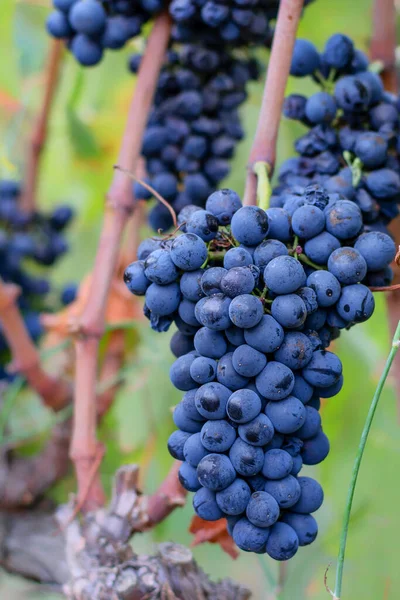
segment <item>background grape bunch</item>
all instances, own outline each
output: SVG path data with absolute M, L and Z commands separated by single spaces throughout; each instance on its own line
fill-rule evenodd
M 64 236 L 64 231 L 73 218 L 73 210 L 67 205 L 59 205 L 50 214 L 38 213 L 28 214 L 22 211 L 19 202 L 21 191 L 21 184 L 16 180 L 2 179 L 0 183 L 0 278 L 7 283 L 13 283 L 20 287 L 21 291 L 18 303 L 23 315 L 25 323 L 31 337 L 37 341 L 42 333 L 42 327 L 40 321 L 40 312 L 57 309 L 62 304 L 68 304 L 74 300 L 76 293 L 76 285 L 67 284 L 58 295 L 57 299 L 50 304 L 47 300 L 52 291 L 47 272 L 68 250 L 68 244 Z M 7 344 L 2 334 L 0 325 L 0 379 L 10 378 L 4 369 L 10 358 Z M 45 277 L 37 275 L 38 265 L 46 275 Z

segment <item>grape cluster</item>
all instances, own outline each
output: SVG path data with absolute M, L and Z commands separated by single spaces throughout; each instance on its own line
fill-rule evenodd
M 113 50 L 121 49 L 129 40 L 139 35 L 143 26 L 153 15 L 161 10 L 164 4 L 163 0 L 53 0 L 54 11 L 50 14 L 47 20 L 47 32 L 55 38 L 65 39 L 70 50 L 80 64 L 87 67 L 96 65 L 100 62 L 106 49 Z
M 398 204 L 400 200 L 400 165 L 399 161 L 400 107 L 399 98 L 385 91 L 379 75 L 368 70 L 369 64 L 367 57 L 357 49 L 349 38 L 340 34 L 334 34 L 327 42 L 323 52 L 319 53 L 310 41 L 300 39 L 296 41 L 291 70 L 292 75 L 299 77 L 311 76 L 323 89 L 308 98 L 294 94 L 285 99 L 284 115 L 302 123 L 310 129 L 294 143 L 299 156 L 290 158 L 283 163 L 279 175 L 279 184 L 273 204 L 281 207 L 286 195 L 313 182 L 322 184 L 327 191 L 341 194 L 358 205 L 362 213 L 367 230 L 386 232 L 386 225 L 399 214 Z
M 180 42 L 188 42 L 194 39 L 199 39 L 206 43 L 214 44 L 218 43 L 233 46 L 259 45 L 270 46 L 273 38 L 273 22 L 277 15 L 279 7 L 279 0 L 229 0 L 222 2 L 215 0 L 208 0 L 200 2 L 196 0 L 172 0 L 169 10 L 175 24 L 173 31 L 173 38 Z M 305 0 L 305 6 L 313 0 Z
M 203 206 L 211 193 L 230 170 L 229 161 L 233 156 L 237 143 L 244 135 L 241 124 L 238 108 L 246 99 L 246 83 L 259 77 L 259 65 L 255 59 L 236 58 L 232 53 L 211 50 L 199 45 L 184 45 L 179 51 L 169 51 L 166 62 L 159 79 L 153 107 L 143 139 L 142 151 L 148 176 L 146 180 L 157 192 L 171 204 L 178 214 L 185 205 L 194 204 Z M 172 225 L 171 213 L 163 204 L 157 203 L 149 214 L 149 221 L 154 230 L 168 230 Z M 134 187 L 134 198 L 148 200 L 153 194 L 137 183 Z M 132 55 L 130 62 L 131 71 L 136 71 L 140 63 L 140 55 Z
M 261 208 L 241 205 L 240 198 L 231 190 L 216 191 L 208 197 L 205 210 L 195 206 L 187 206 L 178 217 L 181 233 L 164 239 L 150 238 L 140 244 L 137 261 L 128 266 L 125 272 L 125 283 L 133 294 L 146 296 L 144 311 L 155 331 L 166 331 L 174 321 L 178 329 L 171 339 L 171 348 L 177 359 L 170 369 L 172 385 L 186 393 L 174 412 L 174 421 L 179 430 L 171 435 L 168 446 L 172 456 L 183 461 L 179 478 L 185 488 L 195 493 L 193 503 L 196 513 L 206 521 L 227 517 L 229 531 L 238 546 L 246 551 L 265 552 L 277 560 L 285 560 L 294 555 L 299 546 L 311 543 L 317 535 L 317 525 L 311 514 L 320 507 L 324 495 L 317 481 L 298 475 L 303 465 L 319 464 L 328 454 L 330 444 L 322 430 L 319 412 L 320 398 L 329 398 L 340 392 L 343 382 L 341 361 L 326 348 L 342 329 L 368 319 L 374 311 L 374 298 L 367 285 L 369 280 L 386 269 L 395 255 L 395 245 L 389 236 L 380 232 L 364 232 L 362 213 L 356 204 L 313 184 L 280 207 Z
M 73 216 L 71 208 L 66 205 L 57 206 L 48 216 L 40 213 L 28 214 L 21 211 L 18 201 L 21 191 L 19 182 L 12 180 L 0 180 L 0 278 L 7 283 L 13 283 L 19 286 L 22 292 L 18 300 L 27 328 L 32 338 L 36 340 L 40 337 L 42 330 L 39 319 L 39 313 L 44 307 L 44 300 L 50 291 L 50 284 L 48 279 L 31 273 L 30 269 L 34 264 L 36 273 L 39 267 L 51 267 L 69 249 L 63 234 L 64 229 L 70 222 Z M 7 345 L 0 328 L 0 379 L 7 377 L 2 367 L 8 362 L 9 357 Z M 70 285 L 61 292 L 61 302 L 68 303 L 73 300 L 76 292 L 75 286 Z

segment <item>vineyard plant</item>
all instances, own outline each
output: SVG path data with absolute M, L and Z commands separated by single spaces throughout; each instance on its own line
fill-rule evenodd
M 56 600 L 323 600 L 395 600 L 400 586 L 398 565 L 400 436 L 400 110 L 398 52 L 400 4 L 390 0 L 3 0 L 0 34 L 0 348 L 0 598 Z

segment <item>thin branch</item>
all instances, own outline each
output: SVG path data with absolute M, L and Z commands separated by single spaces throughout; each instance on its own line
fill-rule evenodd
M 38 394 L 42 399 L 44 404 L 56 411 L 64 408 L 71 398 L 71 391 L 69 385 L 64 381 L 51 376 L 42 369 L 39 354 L 28 332 L 16 301 L 20 290 L 12 284 L 4 284 L 0 279 L 0 318 L 4 335 L 10 348 L 13 360 L 12 369 L 24 376 L 29 384 Z
M 348 531 L 353 500 L 359 472 L 364 452 L 376 410 L 385 384 L 395 357 L 400 347 L 400 320 L 392 341 L 392 346 L 369 409 L 363 429 L 354 464 L 348 491 L 348 495 L 344 514 L 336 574 L 336 582 L 334 596 L 334 600 L 340 600 L 341 596 L 344 563 Z
M 51 40 L 47 67 L 46 68 L 46 80 L 44 88 L 44 95 L 41 108 L 33 129 L 32 138 L 28 148 L 28 153 L 26 165 L 26 172 L 23 191 L 21 199 L 21 207 L 23 211 L 30 213 L 34 211 L 36 206 L 36 197 L 38 185 L 39 168 L 41 156 L 47 136 L 48 124 L 53 101 L 57 88 L 63 53 L 63 42 L 60 40 Z
M 396 93 L 398 84 L 397 80 L 395 54 L 396 44 L 396 10 L 394 0 L 374 0 L 373 13 L 373 30 L 370 48 L 370 55 L 372 60 L 378 60 L 382 62 L 384 66 L 382 77 L 384 84 L 386 90 Z
M 244 205 L 256 205 L 256 192 L 257 182 L 253 167 L 259 161 L 268 163 L 271 176 L 274 169 L 276 157 L 276 146 L 286 86 L 290 70 L 293 49 L 299 21 L 303 6 L 303 0 L 281 0 L 277 20 L 262 102 L 255 136 L 249 159 L 244 198 Z
M 113 276 L 118 262 L 119 248 L 124 228 L 129 216 L 133 211 L 132 184 L 125 174 L 116 169 L 107 198 L 106 211 L 87 302 L 79 323 L 75 342 L 76 358 L 76 368 L 74 426 L 70 455 L 75 465 L 78 487 L 78 502 L 82 502 L 81 494 L 99 450 L 96 434 L 96 387 L 99 340 L 104 331 L 107 302 Z M 153 98 L 160 70 L 164 60 L 170 35 L 171 22 L 167 13 L 163 13 L 155 20 L 140 67 L 117 162 L 123 168 L 134 173 L 140 156 L 142 139 Z M 99 477 L 96 475 L 88 492 L 84 508 L 88 509 L 103 504 L 104 498 Z
M 148 506 L 147 511 L 148 523 L 145 529 L 151 528 L 165 519 L 176 507 L 182 507 L 185 503 L 187 492 L 181 485 L 178 478 L 178 473 L 181 463 L 175 460 L 167 476 L 158 489 L 148 500 Z

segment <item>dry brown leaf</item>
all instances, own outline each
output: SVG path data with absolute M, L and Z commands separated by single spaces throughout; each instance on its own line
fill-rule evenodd
M 79 322 L 79 318 L 85 308 L 89 292 L 92 276 L 88 275 L 82 282 L 79 289 L 78 295 L 75 301 L 59 312 L 55 314 L 47 314 L 42 316 L 42 322 L 44 326 L 49 332 L 56 333 L 63 339 L 69 336 Z M 128 291 L 123 283 L 119 278 L 115 278 L 112 283 L 109 295 L 106 314 L 106 325 L 114 325 L 121 322 L 137 320 L 141 318 L 142 312 L 140 305 Z
M 222 519 L 212 522 L 206 521 L 195 515 L 192 519 L 189 530 L 194 536 L 191 546 L 195 546 L 206 542 L 211 543 L 219 544 L 224 551 L 234 559 L 238 558 L 239 554 L 232 538 L 227 531 L 226 519 Z

